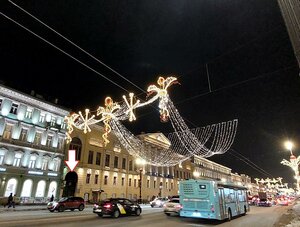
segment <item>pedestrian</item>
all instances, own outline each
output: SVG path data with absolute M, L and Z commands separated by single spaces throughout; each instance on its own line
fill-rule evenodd
M 12 193 L 11 192 L 10 195 L 9 194 L 7 205 L 9 209 L 12 205 L 13 197 Z
M 13 197 L 12 195 L 12 203 L 11 201 L 13 208 L 15 208 L 16 200 L 16 195 L 15 193 Z
M 53 193 L 50 199 L 50 202 L 53 202 L 54 200 L 54 198 Z

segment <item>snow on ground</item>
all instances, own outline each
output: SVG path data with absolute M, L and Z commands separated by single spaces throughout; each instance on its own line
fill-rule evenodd
M 294 218 L 291 222 L 290 224 L 286 225 L 286 227 L 299 227 L 300 225 L 300 201 L 297 201 L 293 207 Z

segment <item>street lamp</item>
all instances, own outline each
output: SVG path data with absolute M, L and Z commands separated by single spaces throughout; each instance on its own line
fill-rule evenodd
M 145 160 L 141 159 L 142 158 L 137 158 L 136 161 L 136 163 L 139 167 L 139 203 L 143 202 L 142 201 L 142 176 L 143 168 L 146 163 Z
M 290 141 L 286 141 L 284 145 L 285 145 L 286 149 L 290 151 L 291 155 L 293 155 L 292 150 L 293 146 L 294 146 L 292 142 Z

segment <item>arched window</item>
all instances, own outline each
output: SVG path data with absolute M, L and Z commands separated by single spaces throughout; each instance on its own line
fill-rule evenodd
M 13 195 L 16 193 L 17 181 L 15 178 L 13 178 L 11 179 L 7 182 L 7 184 L 4 196 L 7 197 L 10 195 L 11 192 Z
M 44 197 L 46 182 L 43 180 L 39 181 L 38 183 L 35 197 Z
M 80 139 L 76 137 L 74 137 L 74 139 L 73 137 L 69 147 L 69 150 L 75 150 L 76 152 L 76 160 L 80 160 L 81 156 L 81 153 L 82 143 Z
M 33 181 L 30 179 L 26 179 L 28 180 L 24 180 L 26 181 L 24 182 L 21 194 L 21 197 L 31 197 L 31 193 Z
M 53 181 L 52 181 L 49 186 L 48 195 L 47 197 L 51 197 L 53 195 L 55 197 L 57 189 L 57 182 Z

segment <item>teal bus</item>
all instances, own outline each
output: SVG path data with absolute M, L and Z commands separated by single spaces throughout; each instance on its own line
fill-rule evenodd
M 185 217 L 190 217 L 208 219 L 213 219 L 222 220 L 226 219 L 230 221 L 232 217 L 240 215 L 245 215 L 250 210 L 248 202 L 247 189 L 246 187 L 214 180 L 190 180 L 179 181 L 179 189 L 180 203 L 182 207 L 180 211 L 180 216 Z

